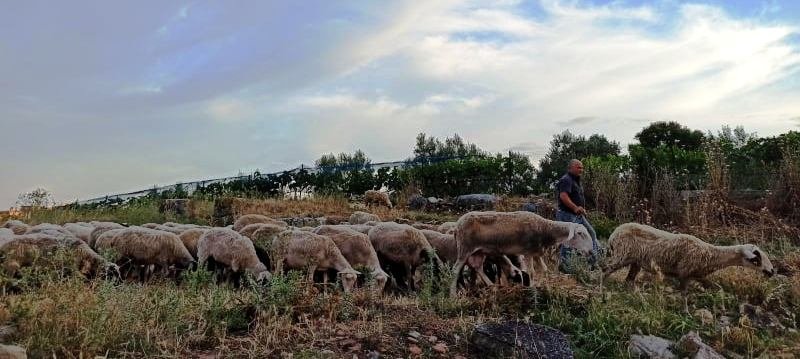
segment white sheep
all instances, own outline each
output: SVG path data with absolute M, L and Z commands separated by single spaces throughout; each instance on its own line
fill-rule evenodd
M 89 223 L 95 228 L 90 235 L 89 241 L 88 242 L 89 246 L 96 249 L 95 244 L 99 236 L 108 231 L 114 229 L 120 229 L 127 228 L 121 224 L 110 222 L 96 222 L 94 221 Z
M 373 190 L 367 190 L 364 195 L 364 200 L 366 205 L 372 205 L 385 206 L 389 208 L 393 207 L 389 197 L 389 194 L 385 192 Z
M 435 230 L 422 229 L 421 232 L 436 251 L 437 254 L 445 263 L 450 264 L 455 263 L 458 254 L 457 249 L 457 242 L 452 234 L 445 234 Z
M 629 270 L 626 280 L 632 283 L 641 269 L 659 272 L 665 276 L 676 278 L 679 282 L 679 289 L 685 292 L 690 281 L 694 280 L 706 285 L 710 284 L 706 277 L 716 271 L 731 266 L 741 266 L 759 270 L 768 277 L 774 275 L 775 271 L 766 253 L 753 244 L 718 246 L 710 244 L 690 235 L 671 233 L 638 223 L 627 223 L 617 227 L 609 237 L 610 258 L 604 271 L 606 276 L 628 265 Z
M 451 221 L 449 222 L 445 222 L 439 225 L 437 228 L 438 231 L 445 234 L 453 234 L 454 231 L 457 225 L 457 222 L 453 222 Z
M 359 211 L 354 211 L 349 218 L 348 223 L 352 225 L 366 224 L 370 222 L 380 222 L 380 218 L 377 215 L 365 212 Z
M 276 272 L 281 273 L 284 268 L 300 270 L 308 270 L 308 282 L 313 283 L 314 272 L 319 271 L 336 270 L 343 284 L 343 288 L 346 293 L 351 291 L 355 285 L 359 274 L 346 259 L 331 238 L 310 232 L 295 230 L 288 230 L 279 234 L 275 239 L 272 245 L 273 257 L 275 261 Z
M 265 264 L 259 260 L 252 242 L 247 238 L 242 236 L 237 232 L 230 229 L 222 228 L 214 228 L 205 231 L 197 243 L 197 256 L 199 265 L 203 265 L 212 260 L 214 264 L 221 264 L 227 267 L 234 273 L 240 273 L 244 272 L 254 275 L 258 281 L 268 280 L 272 277 Z
M 364 234 L 368 234 L 369 232 L 373 227 L 374 226 L 363 224 L 349 224 L 348 227 L 356 231 Z
M 375 289 L 380 293 L 383 289 L 388 279 L 388 274 L 384 272 L 380 265 L 377 254 L 370 241 L 367 235 L 356 231 L 346 225 L 324 225 L 316 228 L 313 232 L 317 234 L 327 236 L 332 239 L 350 265 L 358 267 L 359 266 L 369 269 L 375 282 Z
M 7 228 L 13 231 L 14 234 L 19 235 L 26 233 L 30 227 L 30 226 L 23 222 L 18 220 L 8 220 L 5 224 L 4 222 L 3 228 Z
M 391 222 L 383 222 L 375 225 L 369 232 L 369 239 L 378 254 L 382 264 L 389 267 L 399 266 L 393 273 L 400 284 L 412 290 L 416 289 L 421 278 L 420 270 L 424 264 L 433 263 L 435 271 L 443 267 L 443 263 L 437 255 L 435 250 L 427 240 L 422 232 L 408 225 Z
M 78 223 L 67 223 L 63 225 L 64 229 L 71 233 L 77 238 L 83 241 L 88 244 L 90 240 L 92 232 L 95 228 L 89 225 L 85 225 Z
M 589 256 L 592 252 L 592 240 L 586 228 L 579 224 L 566 222 L 558 222 L 546 219 L 529 212 L 469 212 L 461 217 L 457 222 L 455 230 L 455 238 L 458 244 L 458 258 L 454 267 L 454 277 L 451 283 L 451 295 L 455 295 L 462 270 L 469 260 L 472 268 L 483 268 L 483 262 L 487 256 L 498 255 L 523 255 L 540 252 L 546 248 L 563 244 L 575 249 L 578 253 Z M 477 275 L 487 284 L 493 283 L 482 270 L 478 270 Z
M 96 239 L 95 246 L 98 250 L 112 250 L 120 256 L 117 262 L 124 266 L 141 266 L 148 267 L 152 265 L 159 266 L 165 273 L 171 265 L 177 270 L 186 269 L 195 262 L 192 256 L 176 234 L 142 227 L 129 227 L 112 233 L 115 235 L 100 236 Z M 144 279 L 143 273 L 140 277 Z
M 272 224 L 280 226 L 287 227 L 288 226 L 286 222 L 267 217 L 267 216 L 256 214 L 245 214 L 236 219 L 233 225 L 233 230 L 239 231 L 245 227 L 250 224 L 257 223 L 263 223 Z

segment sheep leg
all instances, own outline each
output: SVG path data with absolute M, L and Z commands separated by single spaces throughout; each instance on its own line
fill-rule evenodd
M 640 271 L 642 267 L 638 264 L 634 263 L 630 265 L 628 274 L 626 277 L 626 281 L 630 283 L 634 282 L 636 277 Z
M 451 282 L 450 289 L 450 295 L 455 297 L 458 287 L 458 281 L 461 276 L 464 267 L 467 261 L 467 257 L 461 257 L 457 260 L 453 270 L 453 278 Z
M 317 265 L 310 265 L 308 269 L 308 273 L 307 278 L 309 288 L 313 286 L 314 280 L 314 274 L 317 268 Z

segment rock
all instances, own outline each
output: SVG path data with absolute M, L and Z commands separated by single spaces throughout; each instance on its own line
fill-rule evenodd
M 539 209 L 538 205 L 534 203 L 529 203 L 531 202 L 527 203 L 524 203 L 521 208 L 522 211 L 532 212 L 534 213 L 538 213 Z
M 416 339 L 419 339 L 421 335 L 419 332 L 413 330 L 408 333 L 409 338 L 410 337 L 412 337 Z
M 760 307 L 745 303 L 740 306 L 740 314 L 748 318 L 752 325 L 761 329 L 766 329 L 772 333 L 783 333 L 786 331 L 786 327 L 781 324 L 779 319 L 773 314 Z
M 23 348 L 18 346 L 8 345 L 0 345 L 0 359 L 27 359 L 26 350 Z
M 477 325 L 470 338 L 470 351 L 481 357 L 501 357 L 534 358 L 573 358 L 573 353 L 565 335 L 561 332 L 550 327 L 513 320 L 501 323 L 490 323 Z
M 631 357 L 638 358 L 666 359 L 677 358 L 671 348 L 675 345 L 672 341 L 659 337 L 651 335 L 632 335 L 628 349 Z
M 17 330 L 15 326 L 7 325 L 2 325 L 4 326 L 0 326 L 0 343 L 5 342 L 6 342 L 15 335 L 16 335 L 18 331 Z
M 408 209 L 413 210 L 418 210 L 416 211 L 424 210 L 426 209 L 428 204 L 428 200 L 422 196 L 420 195 L 413 195 L 408 199 L 407 204 Z
M 714 321 L 714 317 L 712 312 L 706 309 L 699 309 L 694 312 L 694 316 L 698 318 L 700 320 L 702 324 L 707 325 L 712 324 Z
M 461 195 L 456 198 L 456 205 L 459 209 L 474 210 L 493 210 L 498 202 L 498 198 L 496 196 L 489 194 L 469 194 L 467 195 Z
M 443 354 L 447 353 L 448 349 L 447 345 L 444 343 L 440 342 L 440 343 L 435 344 L 432 348 L 435 352 Z
M 417 355 L 417 356 L 422 354 L 422 349 L 418 346 L 414 344 L 410 344 L 412 345 L 409 345 L 409 352 L 413 355 Z
M 682 337 L 678 342 L 677 346 L 683 353 L 688 354 L 694 359 L 724 359 L 725 357 L 716 352 L 713 348 L 702 342 L 702 340 L 697 333 L 692 331 Z

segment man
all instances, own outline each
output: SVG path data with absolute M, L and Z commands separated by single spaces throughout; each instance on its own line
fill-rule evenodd
M 580 223 L 587 229 L 593 240 L 593 249 L 592 258 L 588 259 L 593 268 L 594 266 L 599 248 L 594 229 L 585 217 L 586 211 L 583 206 L 585 205 L 585 199 L 583 189 L 580 182 L 581 176 L 584 168 L 582 162 L 576 159 L 572 159 L 568 164 L 567 173 L 559 179 L 556 185 L 558 208 L 556 215 L 556 221 L 567 222 Z M 560 250 L 561 265 L 560 267 L 562 271 L 569 272 L 568 266 L 571 249 L 563 245 Z

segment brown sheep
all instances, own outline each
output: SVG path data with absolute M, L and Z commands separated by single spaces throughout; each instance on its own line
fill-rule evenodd
M 383 270 L 380 265 L 377 254 L 370 241 L 367 235 L 356 231 L 345 225 L 324 225 L 316 228 L 313 232 L 317 234 L 327 236 L 332 239 L 347 261 L 353 266 L 360 266 L 369 269 L 375 281 L 375 288 L 379 293 L 383 290 L 388 279 L 388 275 Z
M 233 225 L 233 230 L 239 231 L 246 226 L 250 224 L 257 223 L 261 223 L 272 224 L 287 227 L 286 222 L 270 218 L 266 216 L 257 214 L 247 214 L 241 216 L 237 218 Z
M 457 242 L 452 234 L 444 234 L 434 230 L 422 229 L 421 231 L 433 248 L 435 248 L 438 256 L 447 264 L 454 264 L 457 258 Z
M 342 282 L 344 291 L 348 294 L 353 288 L 360 273 L 353 269 L 331 238 L 310 232 L 296 230 L 279 233 L 272 245 L 273 254 L 275 261 L 276 272 L 280 273 L 284 268 L 302 270 L 308 270 L 308 282 L 313 283 L 314 272 L 319 271 L 336 270 Z
M 445 234 L 453 234 L 457 225 L 457 222 L 445 222 L 441 224 L 437 227 L 438 231 Z
M 419 270 L 423 265 L 432 261 L 435 271 L 443 267 L 441 260 L 436 254 L 435 250 L 427 240 L 422 232 L 408 225 L 389 222 L 376 224 L 369 232 L 369 238 L 384 266 L 400 266 L 393 271 L 389 270 L 394 275 L 401 286 L 412 290 L 416 288 L 421 274 Z
M 373 190 L 367 190 L 364 195 L 364 200 L 366 205 L 368 206 L 372 205 L 383 206 L 390 208 L 393 207 L 391 202 L 389 198 L 389 194 L 385 192 Z
M 583 225 L 572 223 L 551 221 L 529 212 L 469 212 L 459 219 L 456 226 L 455 233 L 458 249 L 458 258 L 454 267 L 454 277 L 451 283 L 451 295 L 455 295 L 462 270 L 469 259 L 471 268 L 483 268 L 483 262 L 487 256 L 506 256 L 527 255 L 540 252 L 547 248 L 563 244 L 575 249 L 581 254 L 588 255 L 592 254 L 592 239 Z M 477 276 L 487 284 L 493 283 L 482 270 L 477 270 Z
M 197 248 L 198 242 L 200 238 L 208 229 L 202 228 L 194 228 L 184 231 L 178 235 L 181 241 L 189 252 L 194 258 L 197 258 Z
M 237 232 L 230 229 L 222 228 L 214 228 L 206 231 L 200 238 L 197 244 L 197 252 L 198 262 L 201 266 L 207 263 L 221 264 L 230 269 L 232 273 L 240 273 L 244 272 L 249 273 L 255 276 L 258 281 L 271 279 L 271 276 L 265 264 L 259 260 L 252 242 L 247 238 L 242 236 Z

